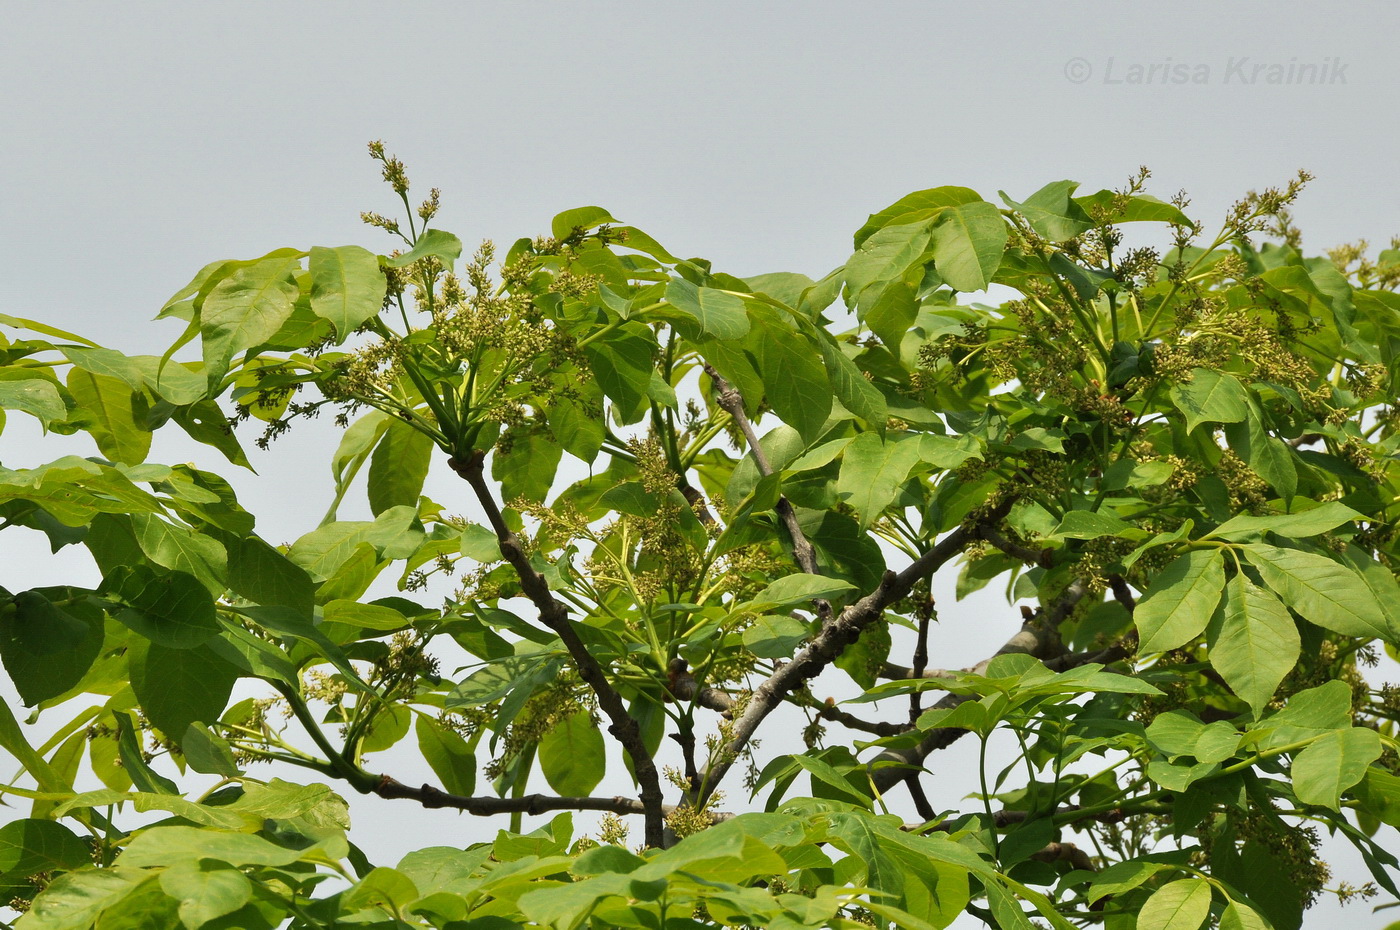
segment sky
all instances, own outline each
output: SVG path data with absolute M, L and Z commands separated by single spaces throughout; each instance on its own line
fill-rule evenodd
M 1152 191 L 1164 197 L 1186 189 L 1195 215 L 1213 225 L 1245 190 L 1284 183 L 1301 167 L 1317 175 L 1295 211 L 1310 251 L 1364 238 L 1379 246 L 1400 232 L 1393 102 L 1400 78 L 1393 47 L 1400 7 L 1382 3 L 943 3 L 398 2 L 0 3 L 0 312 L 47 321 L 132 353 L 159 353 L 178 336 L 178 324 L 149 322 L 163 302 L 209 260 L 254 257 L 277 247 L 358 243 L 384 252 L 392 243 L 358 221 L 359 211 L 394 209 L 364 146 L 378 138 L 406 161 L 417 194 L 440 186 L 444 205 L 435 224 L 472 242 L 542 234 L 557 211 L 597 203 L 682 255 L 707 257 L 729 274 L 800 271 L 817 277 L 844 261 L 864 217 L 913 190 L 953 183 L 1020 199 L 1048 182 L 1070 177 L 1090 191 L 1119 185 L 1142 164 L 1153 169 Z M 303 430 L 254 458 L 262 479 L 240 478 L 240 493 L 269 539 L 288 542 L 315 525 L 325 507 L 327 434 Z M 484 825 L 380 805 L 356 805 L 357 833 L 410 847 L 481 837 Z M 1004 639 L 1015 613 L 991 594 L 944 612 L 944 665 L 973 664 Z M 69 452 L 91 454 L 79 438 L 46 437 L 14 415 L 0 441 L 0 463 L 28 467 Z M 79 578 L 84 567 L 38 555 L 5 533 L 0 583 L 12 588 Z M 971 757 L 943 757 L 948 805 L 972 787 L 958 776 Z M 230 473 L 198 448 L 168 441 L 155 460 L 193 460 Z M 1344 915 L 1359 930 L 1388 922 L 1355 904 Z M 1342 877 L 1365 881 L 1353 856 L 1334 858 Z M 1316 909 L 1309 926 L 1337 919 L 1336 909 Z M 443 478 L 428 493 L 461 493 Z

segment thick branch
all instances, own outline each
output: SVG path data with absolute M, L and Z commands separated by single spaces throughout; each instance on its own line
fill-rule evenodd
M 726 692 L 707 686 L 700 686 L 690 671 L 684 659 L 678 657 L 672 660 L 670 670 L 670 692 L 677 701 L 692 701 L 696 704 L 719 713 L 727 718 L 731 716 L 735 702 L 733 697 Z
M 714 384 L 717 402 L 733 419 L 745 437 L 760 475 L 767 476 L 774 472 L 760 443 L 759 438 L 744 409 L 743 398 L 739 391 L 731 385 L 711 366 L 707 364 L 704 369 Z M 802 571 L 808 574 L 819 574 L 814 549 L 802 530 L 791 505 L 785 496 L 780 496 L 775 509 L 790 537 L 793 547 L 795 560 Z M 822 599 L 813 600 L 819 618 L 824 626 L 831 618 L 832 612 L 829 601 Z
M 554 597 L 545 578 L 534 568 L 515 533 L 508 527 L 484 477 L 484 452 L 476 451 L 465 461 L 453 457 L 448 464 L 470 484 L 496 535 L 503 557 L 511 564 L 519 579 L 523 591 L 536 607 L 541 621 L 559 636 L 583 679 L 596 696 L 600 708 L 610 721 L 609 731 L 629 754 L 640 790 L 641 803 L 645 812 L 645 843 L 657 848 L 662 844 L 664 824 L 663 798 L 656 766 L 646 749 L 637 723 L 629 714 L 621 697 L 608 680 L 597 660 L 590 653 L 569 619 L 567 607 Z
M 536 815 L 559 810 L 602 811 L 620 814 L 647 814 L 641 800 L 624 797 L 559 797 L 536 794 L 505 798 L 489 796 L 470 797 L 451 794 L 428 784 L 415 787 L 404 784 L 384 774 L 374 790 L 375 795 L 388 799 L 407 799 L 416 801 L 426 808 L 449 808 L 480 816 L 519 813 Z

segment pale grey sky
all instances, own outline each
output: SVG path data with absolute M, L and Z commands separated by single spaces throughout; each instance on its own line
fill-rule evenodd
M 164 299 L 209 260 L 257 256 L 277 246 L 358 243 L 385 250 L 389 241 L 358 223 L 358 211 L 394 209 L 363 149 L 375 137 L 406 160 L 418 191 L 442 187 L 445 206 L 436 224 L 472 241 L 537 234 L 562 209 L 598 203 L 681 254 L 704 256 L 734 274 L 794 269 L 818 276 L 844 260 L 863 218 L 912 190 L 952 183 L 1019 198 L 1051 180 L 1077 178 L 1088 191 L 1118 184 L 1141 163 L 1152 167 L 1159 196 L 1185 188 L 1208 223 L 1245 190 L 1284 182 L 1300 167 L 1318 175 L 1296 211 L 1311 249 L 1364 237 L 1379 245 L 1400 231 L 1393 103 L 1400 79 L 1393 47 L 1400 7 L 1385 3 L 832 3 L 366 3 L 362 2 L 0 3 L 0 312 L 48 320 L 131 352 L 159 352 L 179 333 L 175 325 L 147 323 Z M 271 481 L 238 485 L 270 539 L 294 539 L 324 511 L 325 436 L 301 432 L 255 460 Z M 404 850 L 485 826 L 385 805 L 357 807 L 361 842 Z M 977 661 L 1002 638 L 984 627 L 1009 622 L 1010 611 L 990 597 L 946 618 L 949 666 Z M 45 439 L 15 415 L 0 442 L 0 462 L 28 466 L 83 447 L 57 436 Z M 16 552 L 7 531 L 0 584 L 64 577 L 71 569 Z M 1388 922 L 1354 904 L 1345 918 L 1360 929 Z M 1362 882 L 1356 858 L 1338 857 L 1338 872 Z M 945 807 L 972 785 L 950 774 Z M 934 764 L 964 772 L 969 760 L 952 754 Z M 163 457 L 203 456 L 175 442 Z M 1308 925 L 1325 926 L 1337 913 L 1315 910 Z

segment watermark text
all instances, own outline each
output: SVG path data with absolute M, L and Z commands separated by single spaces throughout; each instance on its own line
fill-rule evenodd
M 1109 56 L 1096 63 L 1084 57 L 1074 57 L 1065 62 L 1062 73 L 1070 83 L 1133 86 L 1210 85 L 1259 86 L 1331 86 L 1347 84 L 1350 63 L 1337 56 L 1311 58 L 1265 59 L 1252 56 L 1232 56 L 1215 61 L 1177 59 L 1171 56 L 1147 59 L 1129 59 Z

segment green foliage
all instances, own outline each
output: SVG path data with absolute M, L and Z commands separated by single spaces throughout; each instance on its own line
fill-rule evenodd
M 464 258 L 459 237 L 431 227 L 439 194 L 412 209 L 402 163 L 370 146 L 409 215 L 365 220 L 403 241 L 400 253 L 320 246 L 207 265 L 159 311 L 186 328 L 163 355 L 128 357 L 45 323 L 0 316 L 0 410 L 91 441 L 90 455 L 0 470 L 0 523 L 92 557 L 102 582 L 0 592 L 0 658 L 24 704 L 59 722 L 40 746 L 9 707 L 0 707 L 0 742 L 28 777 L 0 790 L 31 810 L 0 827 L 0 885 L 25 911 L 16 930 L 146 927 L 943 928 L 965 912 L 1001 927 L 1296 928 L 1328 877 L 1314 854 L 1319 826 L 1356 844 L 1378 887 L 1395 896 L 1397 860 L 1376 831 L 1400 824 L 1399 699 L 1360 670 L 1396 647 L 1400 309 L 1397 251 L 1304 257 L 1286 212 L 1303 181 L 1240 200 L 1215 236 L 1142 185 L 1083 196 L 1066 180 L 1000 206 L 961 186 L 918 191 L 869 217 L 846 264 L 819 279 L 783 272 L 741 279 L 674 253 L 595 206 L 559 213 L 544 236 Z M 153 433 L 173 425 L 237 465 L 249 464 L 231 424 L 261 422 L 260 448 L 324 409 L 336 417 L 325 513 L 288 546 L 263 538 L 228 481 L 194 466 L 150 463 Z M 490 842 L 417 850 L 395 864 L 351 845 L 339 790 L 507 821 Z M 930 668 L 949 600 L 994 584 L 1009 594 L 1005 615 L 983 616 L 988 659 L 968 669 Z M 970 733 L 981 743 L 981 792 L 969 799 L 925 795 L 942 750 Z M 414 788 L 394 778 L 394 765 L 417 752 L 437 782 Z M 992 772 L 986 748 L 1001 733 L 1017 747 L 1011 766 Z M 458 497 L 440 504 L 423 494 L 429 477 L 457 480 Z M 636 796 L 592 797 L 608 773 Z M 280 762 L 305 784 L 274 778 L 254 762 Z M 575 832 L 573 812 L 603 813 L 601 823 Z M 1160 242 L 1127 248 L 1125 223 Z M 806 746 L 760 743 L 785 727 Z M 849 701 L 822 699 L 843 675 Z M 528 832 L 524 814 L 555 817 Z

